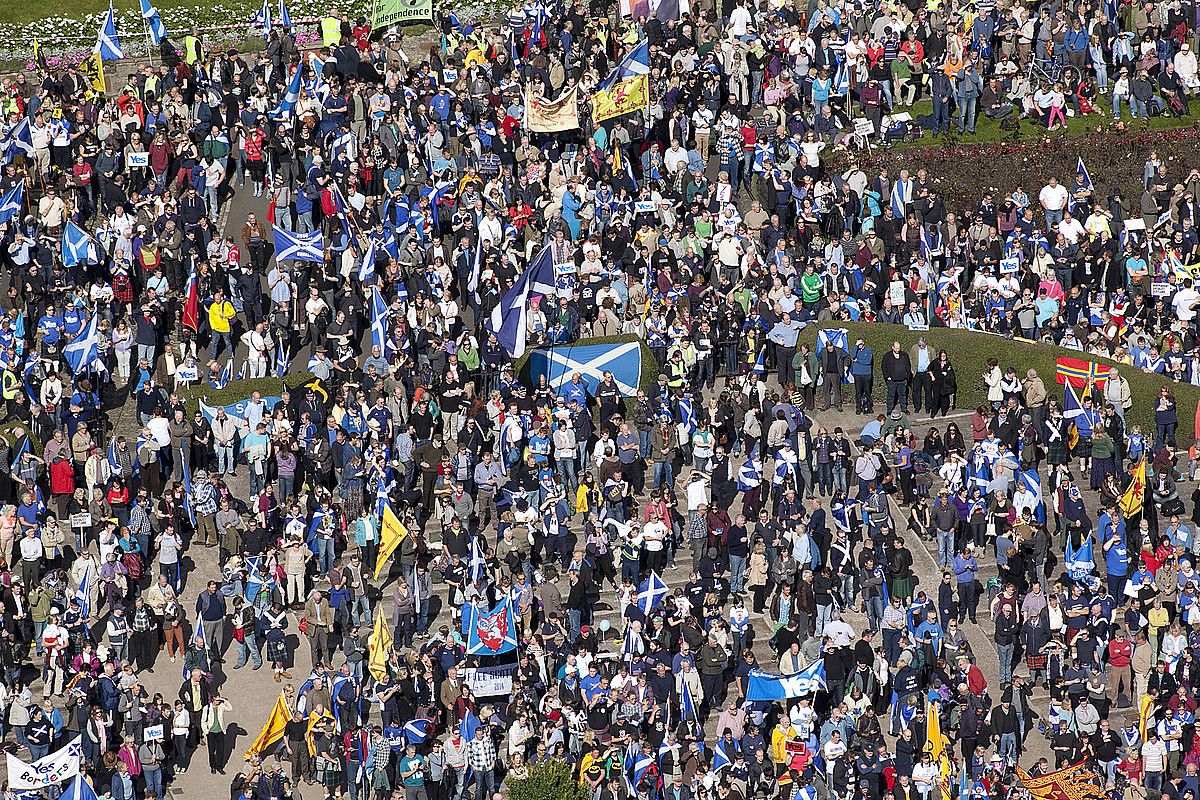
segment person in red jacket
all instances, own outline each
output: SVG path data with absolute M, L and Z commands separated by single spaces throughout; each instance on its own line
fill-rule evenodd
M 1127 632 L 1123 628 L 1117 630 L 1115 638 L 1108 645 L 1108 661 L 1110 668 L 1108 684 L 1108 698 L 1111 706 L 1115 707 L 1122 688 L 1128 697 L 1132 698 L 1134 693 L 1131 667 L 1132 645 L 1128 638 Z

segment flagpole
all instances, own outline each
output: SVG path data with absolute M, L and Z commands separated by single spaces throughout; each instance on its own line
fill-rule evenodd
M 148 42 L 149 57 L 152 65 L 155 63 L 155 52 L 157 48 L 150 25 L 150 21 L 143 16 L 143 20 L 145 29 L 145 34 L 147 38 Z

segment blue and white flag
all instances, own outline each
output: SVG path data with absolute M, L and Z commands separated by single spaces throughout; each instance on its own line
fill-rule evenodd
M 1065 565 L 1067 573 L 1072 580 L 1080 581 L 1084 580 L 1094 572 L 1095 568 L 1092 540 L 1090 534 L 1078 549 L 1073 548 L 1069 538 L 1066 544 Z
M 282 339 L 277 345 L 275 356 L 275 367 L 276 377 L 281 378 L 286 376 L 290 360 L 290 355 Z
M 306 233 L 291 232 L 273 225 L 276 256 L 277 261 L 293 260 L 297 261 L 324 262 L 323 236 L 319 230 Z
M 407 742 L 415 745 L 424 743 L 433 729 L 433 725 L 430 720 L 423 718 L 418 718 L 405 723 L 403 730 L 404 737 Z
M 468 605 L 463 617 L 463 635 L 468 655 L 496 655 L 514 650 L 517 646 L 516 621 L 513 605 L 507 598 L 496 607 L 485 613 L 480 611 L 472 605 Z
M 605 371 L 612 372 L 616 384 L 622 395 L 628 397 L 636 395 L 642 367 L 641 347 L 639 341 L 611 344 L 568 346 L 538 349 L 532 353 L 529 363 L 531 377 L 546 375 L 549 386 L 556 391 L 569 382 L 574 374 L 579 373 L 586 384 L 590 394 L 595 394 Z
M 693 402 L 691 396 L 683 395 L 678 401 L 679 423 L 682 429 L 686 431 L 689 436 L 694 433 L 698 426 L 697 420 L 695 415 Z
M 1073 193 L 1081 188 L 1094 189 L 1094 185 L 1081 156 L 1077 159 L 1077 178 L 1083 178 L 1082 183 L 1076 182 L 1072 184 L 1068 198 L 1068 210 L 1073 213 L 1075 208 L 1076 201 Z
M 753 458 L 746 460 L 739 469 L 737 477 L 737 486 L 738 490 L 743 492 L 751 490 L 761 485 L 762 479 L 761 467 L 756 464 Z
M 726 752 L 722 743 L 723 740 L 719 740 L 713 747 L 711 767 L 712 771 L 716 773 L 722 769 L 730 767 L 732 762 L 729 756 Z
M 372 346 L 378 346 L 382 357 L 390 360 L 393 348 L 388 333 L 388 309 L 378 288 L 373 286 L 371 290 L 371 320 L 370 325 Z
M 160 44 L 162 40 L 168 36 L 167 31 L 156 8 L 151 4 L 150 0 L 140 0 L 141 14 L 147 25 L 151 36 L 152 42 L 156 45 Z
M 775 475 L 772 483 L 776 486 L 782 485 L 798 473 L 798 457 L 793 448 L 783 448 L 776 454 L 775 463 Z
M 251 27 L 261 27 L 261 34 L 265 41 L 269 39 L 272 23 L 272 14 L 269 0 L 263 0 L 262 5 L 251 20 Z
M 81 771 L 80 773 L 76 774 L 71 784 L 64 793 L 60 795 L 59 800 L 98 800 L 98 796 Z M 75 743 L 79 744 L 78 738 Z M 78 763 L 78 757 L 75 762 Z
M 232 365 L 233 361 L 232 356 L 214 379 L 210 378 L 210 387 L 220 390 L 225 388 L 233 379 L 233 369 Z
M 549 247 L 544 247 L 510 289 L 506 291 L 486 322 L 487 329 L 496 336 L 498 341 L 512 358 L 519 358 L 526 351 L 527 329 L 527 314 L 531 297 L 555 294 L 555 273 L 552 253 Z
M 656 571 L 652 571 L 639 588 L 635 604 L 644 615 L 649 616 L 655 607 L 665 599 L 669 592 L 668 588 Z
M 61 245 L 61 255 L 63 263 L 66 267 L 72 267 L 89 260 L 91 240 L 90 235 L 71 220 L 67 220 L 63 231 Z
M 752 373 L 758 375 L 763 375 L 766 373 L 765 356 L 765 344 L 759 351 L 752 369 Z
M 29 118 L 24 116 L 0 142 L 0 153 L 3 157 L 3 162 L 8 163 L 18 152 L 27 156 L 32 156 L 34 151 Z
M 82 615 L 84 619 L 90 616 L 90 595 L 92 584 L 95 578 L 95 569 L 94 565 L 90 564 L 85 570 L 74 595 L 80 606 Z
M 63 355 L 74 373 L 78 375 L 83 371 L 95 367 L 102 367 L 98 362 L 98 356 L 99 336 L 97 326 L 98 314 L 92 313 L 88 322 L 71 340 L 64 348 Z
M 0 198 L 0 224 L 5 224 L 15 217 L 18 217 L 24 206 L 25 193 L 24 182 L 18 182 L 12 189 Z
M 649 62 L 648 41 L 643 41 L 621 60 L 605 80 L 597 87 L 597 91 L 610 89 L 621 80 L 640 75 L 648 75 L 650 71 Z
M 100 29 L 94 51 L 100 54 L 102 60 L 116 60 L 124 57 L 123 50 L 119 42 L 115 20 L 115 10 L 111 4 L 105 16 Z
M 184 489 L 182 505 L 194 530 L 197 525 L 197 520 L 192 500 L 193 496 L 193 490 L 191 477 L 191 469 L 187 459 L 182 459 L 181 463 Z
M 756 670 L 750 671 L 747 699 L 751 701 L 773 701 L 802 697 L 827 687 L 825 666 L 823 658 L 815 661 L 800 672 L 793 675 L 776 675 Z
M 285 0 L 279 0 L 278 7 L 278 23 L 284 28 L 291 28 L 292 24 L 287 6 Z
M 839 348 L 848 352 L 848 330 L 839 328 L 835 329 L 832 328 L 828 329 L 819 329 L 817 336 L 817 345 L 818 349 L 824 349 L 829 343 L 833 344 L 835 348 Z
M 358 273 L 359 283 L 365 285 L 374 279 L 376 274 L 376 244 L 374 240 L 371 240 L 363 254 Z
M 468 580 L 472 583 L 480 583 L 485 579 L 487 574 L 486 561 L 483 550 L 479 542 L 478 537 L 473 536 L 470 543 L 470 549 L 468 565 Z
M 753 172 L 760 174 L 764 174 L 768 168 L 768 161 L 773 166 L 775 159 L 774 145 L 770 142 L 758 142 L 755 146 L 754 155 Z
M 1140 729 L 1136 722 L 1127 727 L 1122 727 L 1119 731 L 1122 742 L 1129 751 L 1137 748 L 1141 740 Z
M 278 106 L 269 113 L 272 119 L 281 121 L 289 118 L 294 112 L 300 90 L 303 65 L 298 65 Z
M 682 684 L 681 703 L 681 713 L 684 720 L 698 721 L 699 717 L 699 710 L 687 682 L 683 680 Z

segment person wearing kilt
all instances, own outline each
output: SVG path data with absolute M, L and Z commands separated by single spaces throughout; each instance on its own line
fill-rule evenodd
M 288 616 L 281 603 L 277 601 L 259 618 L 259 625 L 262 631 L 266 644 L 266 659 L 271 662 L 274 673 L 275 682 L 279 683 L 284 679 L 292 679 L 291 675 L 287 670 L 288 651 L 286 644 L 286 633 L 289 623 Z

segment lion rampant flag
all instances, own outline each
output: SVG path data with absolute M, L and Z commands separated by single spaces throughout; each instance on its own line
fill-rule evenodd
M 259 735 L 251 745 L 244 757 L 248 759 L 253 755 L 263 752 L 282 739 L 287 724 L 291 719 L 291 711 L 288 706 L 284 693 L 281 691 L 271 712 Z
M 940 730 L 940 705 L 927 700 L 926 715 L 928 730 L 924 751 L 931 755 L 931 760 L 938 766 L 940 774 L 938 783 L 940 790 L 941 800 L 953 800 L 953 795 L 951 789 L 951 781 L 953 772 L 950 760 L 950 750 L 947 739 Z
M 1146 463 L 1144 457 L 1133 470 L 1131 483 L 1119 501 L 1120 509 L 1126 518 L 1131 518 L 1141 512 L 1143 507 L 1146 487 Z
M 1060 770 L 1035 777 L 1018 766 L 1016 773 L 1022 784 L 1029 792 L 1033 800 L 1104 800 L 1107 796 L 1098 783 L 1099 778 L 1084 760 Z
M 609 88 L 596 91 L 591 98 L 594 122 L 599 122 L 646 108 L 649 104 L 649 90 L 648 75 L 640 74 L 619 81 Z

